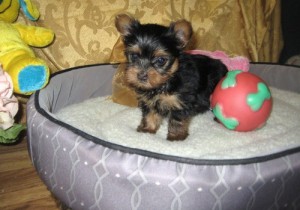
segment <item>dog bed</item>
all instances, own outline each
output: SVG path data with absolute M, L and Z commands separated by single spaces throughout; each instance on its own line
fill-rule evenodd
M 285 66 L 269 64 L 250 64 L 250 71 L 260 76 L 271 88 L 274 101 L 273 110 L 267 124 L 260 130 L 244 133 L 227 130 L 219 124 L 213 121 L 212 113 L 208 112 L 194 119 L 190 128 L 190 136 L 183 142 L 166 142 L 166 121 L 156 135 L 136 133 L 135 129 L 141 117 L 139 110 L 112 103 L 110 99 L 112 78 L 117 67 L 113 65 L 98 65 L 78 67 L 54 74 L 46 88 L 33 94 L 27 105 L 27 118 L 29 150 L 32 161 L 39 175 L 52 193 L 68 206 L 74 209 L 103 209 L 107 210 L 146 209 L 185 209 L 189 210 L 212 209 L 300 209 L 300 203 L 300 105 L 300 68 L 292 66 Z

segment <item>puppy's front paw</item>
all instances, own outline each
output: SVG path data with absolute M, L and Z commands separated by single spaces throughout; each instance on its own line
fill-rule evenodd
M 158 129 L 155 129 L 145 126 L 142 124 L 138 126 L 137 130 L 138 132 L 149 133 L 155 134 L 157 130 Z
M 167 140 L 172 141 L 182 141 L 186 139 L 188 135 L 187 131 L 186 133 L 168 133 Z
M 180 121 L 170 118 L 169 122 L 168 133 L 167 140 L 172 141 L 181 141 L 186 139 L 189 134 L 188 133 L 188 129 L 190 121 L 190 119 L 185 119 Z
M 158 129 L 159 129 L 161 122 L 162 118 L 158 113 L 154 112 L 150 112 L 150 113 L 146 115 L 146 116 L 142 118 L 141 122 L 137 129 L 138 132 L 150 133 L 155 134 Z

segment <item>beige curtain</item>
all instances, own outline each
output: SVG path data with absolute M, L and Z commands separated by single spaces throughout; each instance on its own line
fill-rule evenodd
M 84 1 L 74 0 L 33 0 L 38 6 L 41 16 L 38 22 L 33 23 L 20 17 L 18 21 L 28 24 L 41 26 L 51 28 L 56 33 L 56 38 L 53 44 L 49 47 L 35 50 L 38 55 L 47 61 L 53 72 L 75 66 L 88 64 L 117 62 L 124 61 L 123 52 L 123 47 L 118 34 L 114 26 L 114 16 L 119 13 L 127 12 L 133 15 L 143 23 L 157 23 L 167 25 L 173 20 L 184 18 L 191 21 L 194 31 L 194 35 L 192 45 L 195 48 L 212 51 L 217 50 L 221 50 L 232 56 L 235 55 L 242 55 L 247 57 L 252 61 L 277 62 L 283 44 L 281 35 L 280 16 L 280 0 L 200 0 L 186 0 L 180 1 L 156 0 L 148 1 L 126 0 L 88 0 Z

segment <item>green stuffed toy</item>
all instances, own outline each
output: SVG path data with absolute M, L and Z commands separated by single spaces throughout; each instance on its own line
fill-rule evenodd
M 48 83 L 50 71 L 47 65 L 43 60 L 36 57 L 30 46 L 37 47 L 45 47 L 52 43 L 54 39 L 54 34 L 52 30 L 41 27 L 29 26 L 23 24 L 13 23 L 17 18 L 20 8 L 28 19 L 35 21 L 39 18 L 39 13 L 37 9 L 30 0 L 0 0 L 0 64 L 2 64 L 4 70 L 9 74 L 12 79 L 14 92 L 18 94 L 29 95 L 33 93 L 33 92 L 42 88 Z

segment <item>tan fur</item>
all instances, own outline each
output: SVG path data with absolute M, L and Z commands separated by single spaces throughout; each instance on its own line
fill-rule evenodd
M 158 101 L 159 99 L 159 95 L 153 96 L 155 97 L 150 100 L 146 97 L 148 96 L 142 95 L 137 95 L 137 97 L 138 101 L 143 102 L 150 108 L 153 109 L 155 105 Z
M 175 72 L 178 68 L 178 62 L 176 59 L 167 74 L 162 75 L 154 69 L 150 68 L 152 69 L 148 70 L 148 81 L 144 82 L 140 82 L 137 77 L 138 74 L 140 70 L 136 67 L 132 66 L 127 69 L 125 75 L 126 73 L 126 79 L 127 83 L 133 86 L 144 89 L 151 89 L 156 88 L 160 86 L 166 82 Z
M 162 75 L 154 69 L 150 69 L 148 72 L 148 80 L 151 85 L 152 88 L 155 88 L 161 86 L 163 84 L 170 78 L 169 75 Z
M 178 70 L 178 66 L 179 64 L 178 59 L 176 59 L 168 72 L 169 77 L 170 77 Z
M 134 67 L 129 67 L 126 71 L 125 75 L 127 84 L 129 84 L 129 86 L 131 86 L 143 89 L 150 89 L 154 87 L 150 84 L 149 80 L 145 82 L 140 82 L 137 77 L 140 70 L 138 68 Z
M 143 118 L 140 125 L 138 126 L 137 131 L 142 132 L 156 133 L 156 132 L 160 126 L 162 119 L 162 118 L 158 113 L 151 111 L 148 115 Z
M 137 82 L 137 75 L 139 71 L 139 69 L 134 67 L 129 67 L 131 68 L 126 69 L 125 73 L 126 81 L 129 85 L 131 85 L 138 86 L 134 84 L 138 83 Z
M 179 99 L 177 95 L 161 94 L 159 95 L 160 105 L 161 109 L 164 110 L 181 109 L 183 108 L 183 104 L 182 103 Z
M 175 60 L 173 64 L 169 70 L 166 74 L 162 75 L 154 69 L 149 70 L 148 74 L 149 80 L 150 85 L 151 83 L 152 88 L 155 88 L 160 86 L 166 82 L 167 80 L 171 78 L 174 73 L 178 70 L 178 60 Z
M 161 57 L 165 56 L 169 56 L 168 52 L 167 54 L 166 51 L 159 49 L 155 51 L 153 55 L 155 56 L 153 57 L 160 57 L 163 56 Z
M 176 32 L 176 36 L 180 41 L 181 39 L 182 47 L 185 47 L 189 41 L 192 35 L 193 31 L 191 24 L 187 21 L 183 19 L 184 20 L 179 20 L 174 23 L 174 31 Z
M 139 101 L 143 101 L 147 106 L 152 108 L 157 104 L 158 104 L 160 109 L 163 110 L 170 110 L 183 109 L 183 104 L 180 100 L 177 95 L 173 94 L 175 95 L 166 94 L 162 93 L 164 94 L 159 94 L 155 96 L 150 100 L 145 96 L 143 95 L 138 95 L 138 99 Z
M 117 15 L 115 19 L 115 25 L 117 29 L 120 33 L 120 34 L 124 35 L 128 35 L 130 27 L 134 20 L 135 19 L 126 14 L 119 14 L 121 15 Z
M 127 49 L 128 52 L 133 52 L 134 53 L 141 54 L 141 50 L 138 45 L 131 45 L 133 46 L 128 46 Z
M 187 119 L 183 121 L 180 121 L 180 122 L 173 119 L 170 119 L 169 122 L 168 130 L 168 134 L 167 139 L 171 141 L 176 141 L 185 139 L 189 134 L 188 133 L 189 123 L 190 125 L 190 119 Z

